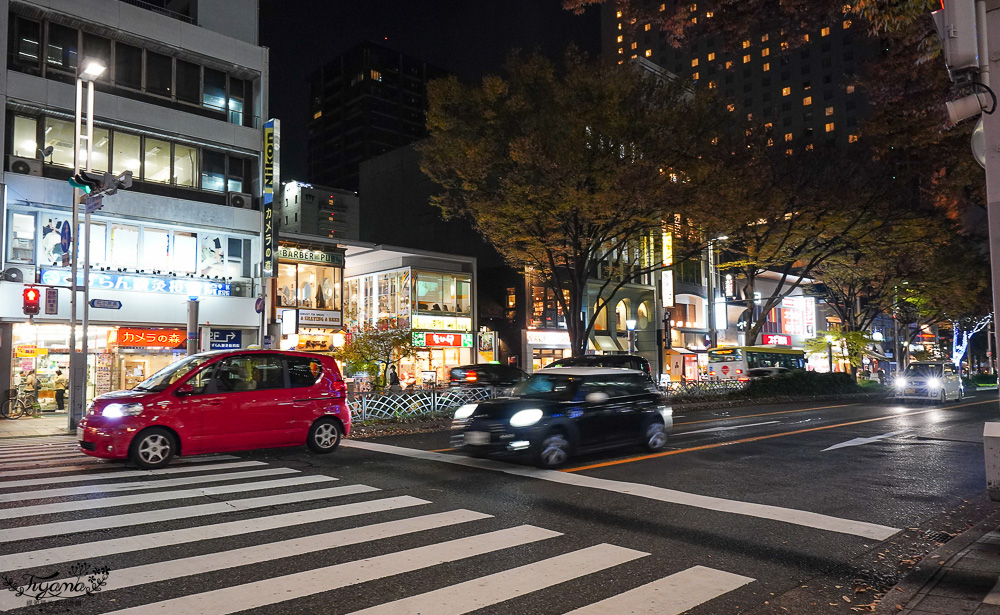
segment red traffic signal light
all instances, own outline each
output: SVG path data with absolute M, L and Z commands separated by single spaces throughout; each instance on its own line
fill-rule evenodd
M 30 316 L 39 314 L 40 310 L 40 291 L 34 287 L 25 287 L 23 291 L 23 313 Z

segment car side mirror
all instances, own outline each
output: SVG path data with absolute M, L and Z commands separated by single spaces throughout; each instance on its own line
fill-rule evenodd
M 177 388 L 175 392 L 175 396 L 188 396 L 194 394 L 194 386 L 189 383 L 184 383 Z
M 587 394 L 584 400 L 589 403 L 598 404 L 606 402 L 610 397 L 607 393 L 599 391 L 595 391 Z

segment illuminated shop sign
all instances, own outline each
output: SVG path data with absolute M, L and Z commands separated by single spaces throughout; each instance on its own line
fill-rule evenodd
M 528 344 L 543 346 L 569 346 L 570 340 L 568 332 L 564 331 L 527 330 L 526 333 L 526 339 Z
M 195 296 L 232 296 L 231 285 L 227 283 L 190 279 L 98 272 L 90 271 L 90 289 L 114 290 Z M 45 285 L 69 287 L 70 283 L 70 270 L 41 268 L 41 284 Z M 78 272 L 78 287 L 83 287 L 83 272 Z
M 301 249 L 284 245 L 279 245 L 278 250 L 278 255 L 279 259 L 335 265 L 344 265 L 344 257 L 342 253 L 316 250 Z
M 330 311 L 299 309 L 297 316 L 298 328 L 325 328 L 340 327 L 342 324 L 342 314 L 340 310 Z M 285 310 L 286 313 L 291 310 Z
M 472 319 L 467 317 L 434 316 L 417 314 L 412 316 L 412 327 L 416 329 L 426 329 L 456 331 L 470 331 L 472 328 Z
M 764 334 L 762 337 L 764 345 L 791 345 L 791 337 L 787 335 L 771 334 Z
M 186 331 L 174 329 L 151 329 L 120 328 L 109 333 L 109 342 L 113 339 L 118 346 L 133 347 L 161 347 L 172 348 L 180 346 L 186 342 Z
M 421 347 L 458 347 L 473 348 L 473 337 L 471 333 L 434 333 L 416 332 L 412 334 L 412 342 L 414 346 Z

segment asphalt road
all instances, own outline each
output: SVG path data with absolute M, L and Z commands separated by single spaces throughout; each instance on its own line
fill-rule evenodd
M 564 471 L 540 471 L 529 466 L 471 459 L 448 449 L 448 432 L 348 441 L 333 455 L 317 456 L 298 448 L 193 458 L 152 473 L 76 455 L 69 438 L 34 438 L 0 443 L 0 570 L 18 587 L 36 579 L 70 580 L 79 570 L 107 567 L 101 591 L 81 596 L 83 584 L 62 591 L 66 598 L 28 607 L 26 602 L 44 587 L 39 581 L 22 596 L 13 591 L 0 592 L 0 611 L 90 613 L 422 613 L 436 615 L 471 612 L 496 614 L 635 613 L 716 615 L 772 612 L 778 604 L 795 605 L 788 612 L 823 612 L 825 598 L 801 590 L 821 578 L 840 594 L 837 578 L 847 583 L 872 570 L 866 562 L 901 545 L 916 527 L 934 529 L 941 513 L 984 498 L 982 425 L 1000 414 L 995 391 L 945 406 L 839 402 L 784 404 L 677 413 L 669 448 L 653 456 L 631 449 L 574 460 Z

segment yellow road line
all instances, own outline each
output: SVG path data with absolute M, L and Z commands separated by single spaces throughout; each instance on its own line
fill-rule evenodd
M 431 450 L 428 452 L 447 452 L 457 450 L 454 448 L 446 448 L 442 449 Z
M 938 411 L 944 409 L 951 409 L 987 403 L 997 403 L 997 400 L 986 400 L 948 407 L 934 408 L 926 410 L 902 413 L 830 425 L 733 440 L 664 452 L 605 462 L 561 470 L 565 472 L 574 472 L 605 467 L 690 452 L 716 448 L 736 444 L 745 443 L 835 428 L 880 421 L 888 420 L 904 416 L 913 416 Z

